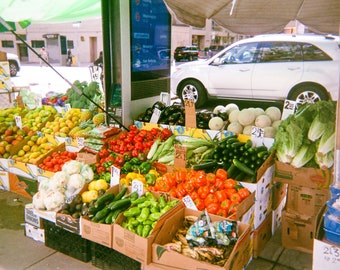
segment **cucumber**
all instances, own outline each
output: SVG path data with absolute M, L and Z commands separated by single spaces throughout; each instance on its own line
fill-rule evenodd
M 256 153 L 262 152 L 263 151 L 267 151 L 268 150 L 266 146 L 263 145 L 261 146 L 254 147 L 256 148 L 254 149 Z
M 213 169 L 217 166 L 217 162 L 215 161 L 207 161 L 207 162 L 199 164 L 195 164 L 191 167 L 195 170 L 198 170 Z
M 94 203 L 95 208 L 99 208 L 100 206 L 104 205 L 108 202 L 113 200 L 115 197 L 116 196 L 112 193 L 105 193 L 105 194 L 101 196 L 96 200 L 95 205 Z
M 108 207 L 104 207 L 102 210 L 98 211 L 92 219 L 93 222 L 98 222 L 104 220 L 105 223 L 105 220 L 106 216 L 110 213 L 110 209 Z
M 228 178 L 233 178 L 234 180 L 234 178 L 239 172 L 239 171 L 236 166 L 232 163 L 229 167 L 227 171 L 228 175 Z
M 121 199 L 122 199 L 122 198 L 126 193 L 128 189 L 129 188 L 125 187 L 114 197 L 113 201 L 117 201 Z
M 127 199 L 119 199 L 121 200 L 111 202 L 108 206 L 108 207 L 110 210 L 114 210 L 125 207 L 128 205 L 131 205 L 131 201 L 128 197 Z
M 110 211 L 108 215 L 106 216 L 105 221 L 106 224 L 111 224 L 112 222 L 112 217 L 114 213 L 114 211 Z
M 247 174 L 247 175 L 254 176 L 256 174 L 254 170 L 253 170 L 243 163 L 236 159 L 233 159 L 233 164 L 241 171 Z
M 88 213 L 92 215 L 94 215 L 105 207 L 104 203 L 103 205 L 101 205 L 97 207 L 95 207 L 95 205 L 92 206 L 88 208 Z

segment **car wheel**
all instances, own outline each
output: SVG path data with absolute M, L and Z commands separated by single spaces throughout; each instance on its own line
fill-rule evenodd
M 321 100 L 329 100 L 329 96 L 326 90 L 322 87 L 317 85 L 311 84 L 306 84 L 295 87 L 292 91 L 291 91 L 287 98 L 290 100 L 296 101 L 297 106 L 308 102 L 309 103 L 314 103 Z
M 16 63 L 12 61 L 9 61 L 10 76 L 12 77 L 16 76 L 18 71 L 18 67 Z
M 195 103 L 195 107 L 198 108 L 203 106 L 207 99 L 207 95 L 204 86 L 199 82 L 195 80 L 187 80 L 180 84 L 179 88 L 178 89 L 178 94 L 183 103 L 185 99 L 186 100 L 193 100 Z

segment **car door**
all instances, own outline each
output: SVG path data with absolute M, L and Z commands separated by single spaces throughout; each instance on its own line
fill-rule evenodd
M 302 49 L 300 43 L 294 42 L 273 41 L 271 42 L 263 42 L 260 47 L 258 61 L 254 69 L 252 79 L 252 94 L 254 99 L 282 99 L 286 98 L 287 94 L 291 87 L 295 85 L 301 78 L 303 73 Z
M 254 42 L 250 43 L 242 44 L 232 47 L 212 62 L 208 71 L 209 80 L 208 91 L 211 95 L 221 97 L 230 97 L 251 98 L 251 79 L 255 61 L 258 42 Z

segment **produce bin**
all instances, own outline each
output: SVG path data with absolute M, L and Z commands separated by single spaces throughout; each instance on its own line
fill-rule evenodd
M 94 242 L 92 242 L 91 250 L 92 256 L 92 263 L 94 266 L 104 270 L 116 269 L 117 270 L 141 270 L 141 263 L 113 249 Z
M 91 241 L 83 238 L 79 235 L 69 232 L 58 226 L 54 223 L 43 219 L 43 224 L 45 231 L 45 246 L 49 247 L 67 255 L 82 261 L 87 262 L 91 260 Z

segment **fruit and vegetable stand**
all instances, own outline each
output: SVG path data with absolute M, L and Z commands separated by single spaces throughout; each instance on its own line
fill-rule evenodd
M 104 268 L 120 260 L 135 269 L 151 269 L 160 265 L 165 269 L 170 269 L 175 261 L 182 263 L 179 267 L 189 268 L 193 263 L 210 269 L 240 269 L 259 254 L 269 239 L 261 236 L 271 234 L 282 225 L 283 246 L 313 253 L 313 242 L 324 205 L 337 200 L 339 195 L 336 190 L 332 196 L 329 189 L 338 189 L 333 185 L 333 173 L 335 130 L 335 105 L 332 101 L 304 105 L 283 118 L 284 112 L 278 109 L 238 109 L 236 105 L 226 107 L 220 106 L 211 112 L 198 112 L 196 116 L 198 126 L 189 128 L 183 125 L 185 110 L 179 105 L 166 106 L 158 102 L 137 118 L 127 131 L 105 124 L 105 115 L 95 108 L 87 109 L 68 107 L 59 108 L 49 105 L 42 105 L 30 109 L 18 107 L 1 110 L 1 179 L 6 189 L 11 190 L 10 179 L 15 178 L 14 183 L 26 179 L 37 183 L 35 191 L 27 195 L 32 197 L 32 204 L 26 206 L 25 215 L 27 224 L 45 233 L 45 244 L 80 260 L 87 261 L 91 259 L 95 266 Z M 335 220 L 325 223 L 329 232 L 325 239 L 338 246 L 337 231 L 332 231 Z M 296 231 L 296 220 L 309 227 L 309 231 Z M 155 109 L 162 111 L 157 122 L 153 114 Z M 309 241 L 300 241 L 308 235 L 314 235 Z M 294 232 L 298 239 L 286 232 Z M 305 204 L 310 206 L 307 214 Z M 335 210 L 331 215 L 338 215 Z

